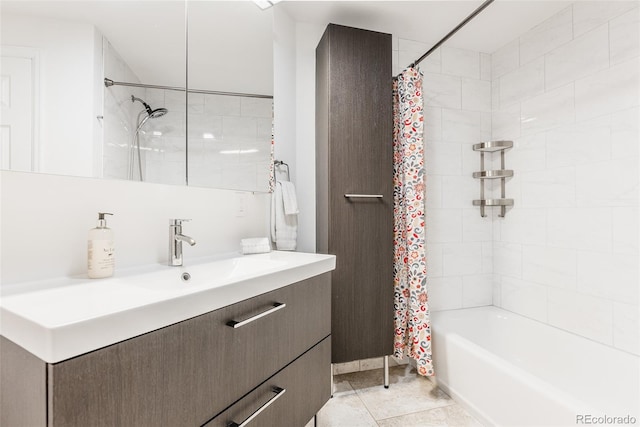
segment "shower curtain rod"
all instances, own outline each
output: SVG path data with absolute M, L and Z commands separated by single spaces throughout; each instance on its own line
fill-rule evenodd
M 426 58 L 443 44 L 463 27 L 480 13 L 495 0 L 486 0 L 476 9 L 453 29 L 424 54 L 419 58 L 410 64 L 410 67 L 414 67 Z
M 122 82 L 114 81 L 106 77 L 104 80 L 105 87 L 116 86 L 114 85 L 123 86 L 138 87 L 145 88 L 167 90 L 180 91 L 185 92 L 185 87 L 179 87 L 163 86 L 143 84 Z M 273 99 L 273 96 L 268 95 L 252 94 L 244 93 L 226 92 L 206 90 L 190 89 L 189 88 L 188 93 L 195 93 L 217 95 L 221 95 L 256 98 Z

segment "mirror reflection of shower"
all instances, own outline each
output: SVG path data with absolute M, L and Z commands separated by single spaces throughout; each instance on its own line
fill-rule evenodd
M 139 101 L 145 108 L 138 113 L 136 124 L 136 128 L 129 151 L 128 164 L 128 179 L 134 179 L 134 174 L 135 164 L 137 163 L 138 174 L 138 178 L 140 181 L 144 181 L 144 177 L 142 168 L 142 164 L 139 133 L 143 126 L 149 119 L 153 119 L 161 117 L 168 113 L 168 109 L 164 108 L 152 109 L 146 102 L 139 98 L 131 94 L 131 101 L 134 102 Z M 136 161 L 136 153 L 137 155 L 137 162 Z

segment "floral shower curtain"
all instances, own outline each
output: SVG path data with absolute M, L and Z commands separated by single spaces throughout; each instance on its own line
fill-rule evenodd
M 419 374 L 427 376 L 434 375 L 431 352 L 430 318 L 426 282 L 427 276 L 425 238 L 425 202 L 424 198 L 425 182 L 423 131 L 422 75 L 416 68 L 408 68 L 399 75 L 393 86 L 394 139 L 393 141 L 394 153 L 394 319 L 395 325 L 394 356 L 401 358 L 406 355 L 416 360 Z

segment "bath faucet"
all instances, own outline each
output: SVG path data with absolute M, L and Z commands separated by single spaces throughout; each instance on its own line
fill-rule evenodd
M 182 234 L 182 223 L 186 221 L 191 221 L 188 219 L 170 219 L 169 232 L 169 266 L 183 266 L 182 242 L 185 242 L 192 246 L 196 244 L 196 241 L 190 237 Z

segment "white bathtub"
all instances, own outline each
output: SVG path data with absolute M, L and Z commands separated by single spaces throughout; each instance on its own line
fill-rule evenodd
M 481 307 L 469 309 L 453 310 L 432 313 L 432 345 L 437 384 L 486 425 L 518 426 L 523 425 L 554 425 L 571 426 L 588 424 L 585 417 L 582 424 L 576 417 L 580 415 L 619 417 L 631 416 L 636 418 L 636 425 L 640 425 L 639 412 L 640 399 L 639 388 L 639 357 L 589 340 L 564 331 L 495 307 Z

